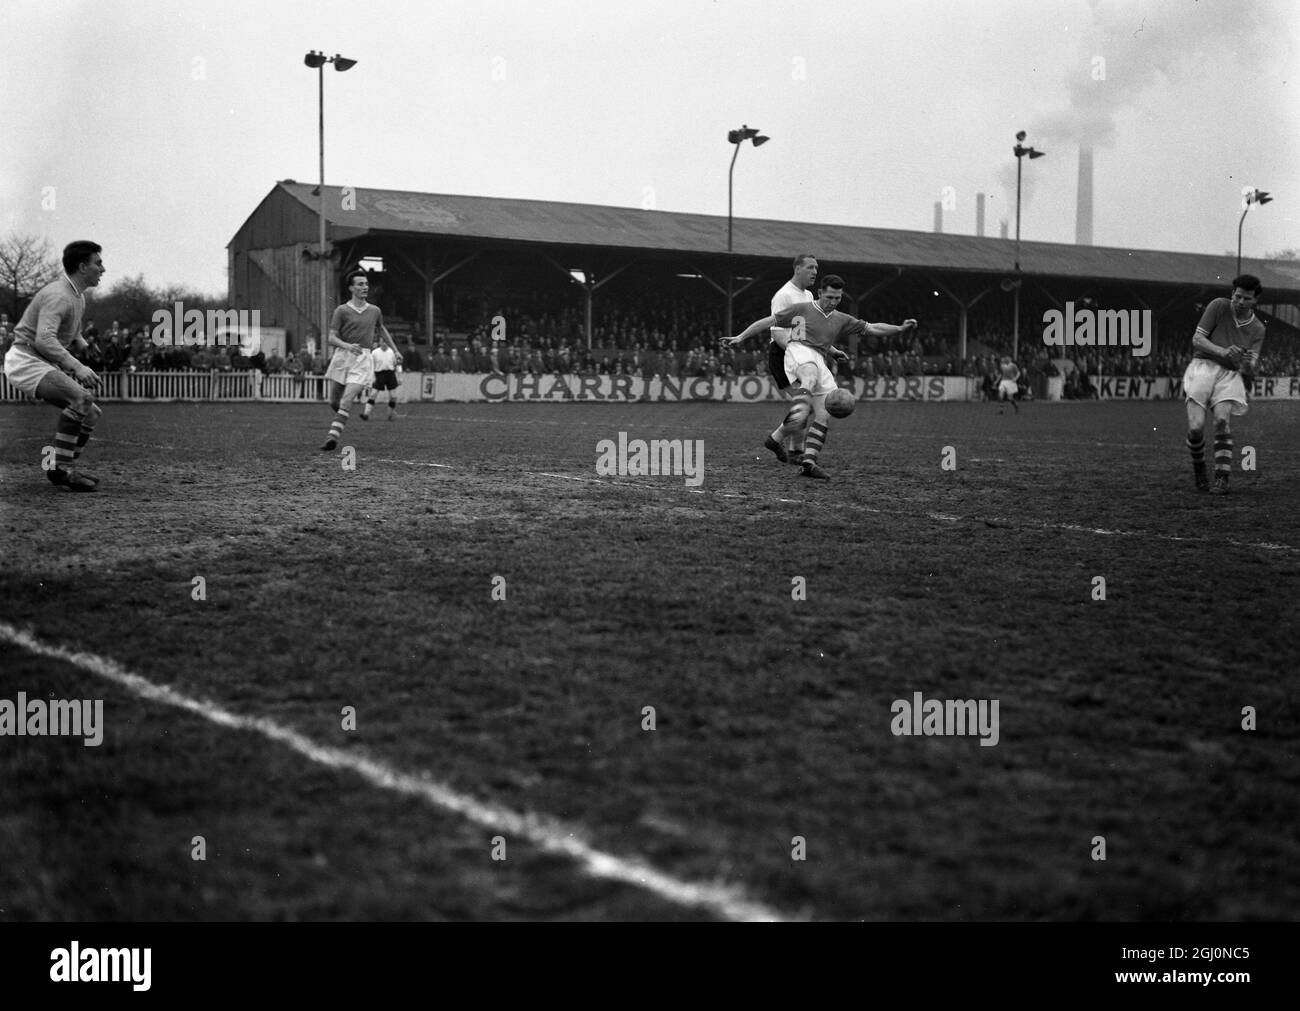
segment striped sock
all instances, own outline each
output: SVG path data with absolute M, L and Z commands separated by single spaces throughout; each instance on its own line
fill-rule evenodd
M 90 409 L 81 420 L 80 430 L 77 438 L 73 456 L 74 461 L 80 457 L 82 451 L 92 435 L 95 426 L 103 412 L 96 405 L 92 405 Z
M 1200 429 L 1189 431 L 1186 440 L 1186 444 L 1190 454 L 1195 474 L 1200 475 L 1205 473 L 1204 446 L 1204 436 Z
M 333 439 L 337 441 L 341 438 L 342 432 L 350 416 L 349 411 L 340 406 L 336 413 L 336 416 L 329 431 L 329 438 Z
M 805 441 L 804 458 L 804 463 L 815 463 L 822 448 L 828 433 L 827 426 L 814 421 L 809 427 Z
M 61 413 L 56 427 L 55 444 L 55 469 L 70 470 L 75 457 L 77 443 L 82 427 L 82 416 L 70 408 L 65 408 Z
M 1217 478 L 1220 474 L 1227 475 L 1231 470 L 1233 451 L 1233 440 L 1230 432 L 1216 432 L 1214 444 L 1214 471 Z
M 785 441 L 789 446 L 797 448 L 800 439 L 811 408 L 810 399 L 805 392 L 801 391 L 794 396 L 793 401 L 781 425 L 771 434 L 775 441 Z

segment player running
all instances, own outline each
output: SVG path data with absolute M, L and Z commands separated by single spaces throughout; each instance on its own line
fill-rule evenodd
M 80 337 L 86 289 L 97 286 L 105 271 L 99 244 L 81 240 L 65 246 L 62 256 L 63 276 L 37 291 L 14 330 L 13 343 L 4 357 L 3 372 L 13 387 L 61 409 L 55 436 L 53 467 L 46 470 L 52 484 L 76 492 L 95 492 L 99 480 L 84 471 L 73 471 L 72 465 L 77 461 L 102 413 L 89 389 L 100 383 L 96 372 L 72 356 L 66 348 Z
M 1021 371 L 1009 356 L 1002 356 L 999 364 L 1000 378 L 998 389 L 998 402 L 1009 401 L 1014 410 L 1018 415 L 1018 406 L 1016 399 L 1019 393 L 1019 387 L 1018 382 L 1021 377 Z M 1002 413 L 1001 407 L 998 413 Z
M 774 315 L 791 306 L 816 301 L 811 288 L 817 278 L 818 262 L 812 254 L 800 254 L 793 259 L 793 276 L 774 294 L 770 304 L 771 313 Z M 788 328 L 772 328 L 768 352 L 769 371 L 777 387 L 788 400 L 791 396 L 791 384 L 785 373 L 784 364 L 785 348 L 792 334 Z M 789 461 L 798 464 L 802 457 L 802 439 L 791 435 L 778 445 L 785 453 L 776 453 L 781 462 Z
M 902 325 L 871 323 L 836 310 L 843 296 L 844 281 L 837 275 L 828 275 L 821 281 L 818 299 L 814 302 L 801 303 L 754 322 L 740 334 L 725 340 L 736 345 L 770 327 L 791 327 L 791 336 L 785 345 L 784 372 L 796 390 L 792 394 L 795 399 L 782 424 L 768 436 L 764 445 L 781 459 L 784 453 L 779 441 L 787 436 L 802 434 L 806 426 L 801 476 L 827 480 L 830 476 L 816 463 L 826 440 L 830 417 L 825 408 L 826 395 L 838 387 L 828 362 L 848 359 L 847 354 L 835 346 L 835 341 L 855 334 L 888 337 L 910 332 L 918 325 L 914 319 L 905 320 Z
M 402 358 L 396 350 L 381 346 L 372 350 L 372 364 L 374 371 L 374 382 L 363 394 L 364 404 L 361 415 L 362 420 L 369 420 L 370 414 L 375 404 L 378 390 L 387 390 L 389 394 L 388 407 L 389 405 L 388 421 L 394 421 L 397 399 L 397 392 L 399 385 L 397 369 L 401 366 Z
M 332 316 L 326 346 L 335 348 L 325 375 L 330 381 L 330 405 L 336 415 L 321 451 L 330 451 L 336 448 L 350 414 L 347 408 L 375 379 L 371 352 L 377 336 L 396 354 L 396 348 L 384 324 L 381 309 L 365 300 L 370 287 L 364 271 L 355 271 L 347 278 L 351 299 L 337 307 Z
M 1252 383 L 1265 334 L 1265 325 L 1253 313 L 1263 286 L 1257 277 L 1246 274 L 1233 278 L 1231 298 L 1215 298 L 1206 307 L 1192 339 L 1193 355 L 1183 377 L 1188 426 L 1186 442 L 1192 461 L 1197 492 L 1228 493 L 1233 451 L 1233 443 L 1229 422 L 1230 415 L 1241 415 L 1247 412 L 1246 387 Z M 1214 420 L 1214 484 L 1210 487 L 1204 457 L 1204 429 L 1207 418 L 1212 413 Z

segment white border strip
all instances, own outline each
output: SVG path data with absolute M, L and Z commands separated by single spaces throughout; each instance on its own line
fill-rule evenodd
M 462 794 L 430 778 L 403 773 L 380 762 L 357 756 L 356 752 L 318 745 L 303 735 L 266 718 L 241 716 L 208 702 L 204 702 L 130 672 L 108 658 L 43 643 L 31 634 L 0 620 L 0 638 L 39 656 L 66 662 L 94 675 L 112 681 L 146 700 L 169 705 L 200 716 L 221 727 L 258 733 L 267 739 L 285 745 L 311 761 L 327 767 L 353 772 L 381 789 L 422 799 L 432 806 L 457 814 L 477 825 L 523 837 L 546 852 L 570 857 L 589 875 L 639 887 L 670 903 L 706 910 L 730 921 L 782 921 L 787 917 L 747 897 L 740 888 L 718 884 L 700 884 L 679 880 L 638 860 L 622 858 L 594 848 L 543 816 L 528 812 L 521 813 Z

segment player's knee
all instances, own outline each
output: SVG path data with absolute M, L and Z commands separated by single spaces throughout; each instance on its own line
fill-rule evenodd
M 801 427 L 806 424 L 811 416 L 812 410 L 807 401 L 802 399 L 794 402 L 787 413 L 784 423 L 787 427 Z
M 98 410 L 95 404 L 93 394 L 89 391 L 85 390 L 81 390 L 72 400 L 69 406 L 77 413 L 82 416 L 83 424 L 85 424 L 92 411 L 97 412 Z
M 91 401 L 83 412 L 82 423 L 83 427 L 88 428 L 93 428 L 102 416 L 103 410 L 94 402 L 92 397 Z

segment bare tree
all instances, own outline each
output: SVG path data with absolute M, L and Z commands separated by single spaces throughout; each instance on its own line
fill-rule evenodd
M 12 322 L 16 323 L 27 303 L 43 286 L 58 276 L 62 266 L 46 240 L 33 235 L 13 234 L 0 240 L 0 298 L 7 307 Z
M 1266 259 L 1287 260 L 1291 261 L 1300 260 L 1300 247 L 1290 249 L 1280 250 L 1267 254 Z

